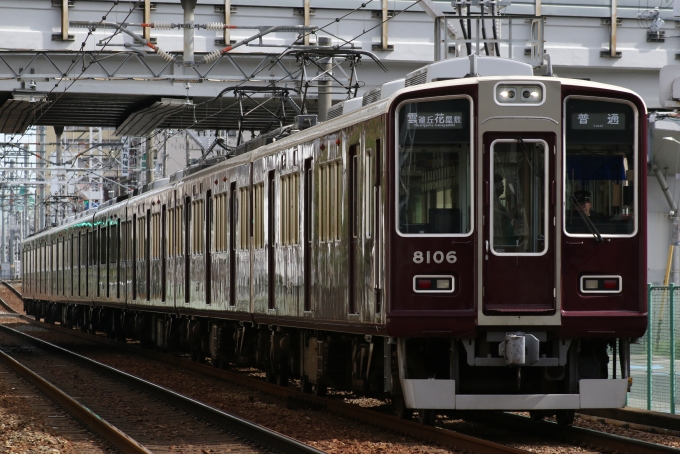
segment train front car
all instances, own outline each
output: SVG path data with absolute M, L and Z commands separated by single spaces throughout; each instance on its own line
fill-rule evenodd
M 629 387 L 630 341 L 645 334 L 647 312 L 645 294 L 646 258 L 645 186 L 645 105 L 635 93 L 612 86 L 552 77 L 478 77 L 434 84 L 398 94 L 390 110 L 389 192 L 385 222 L 388 230 L 386 251 L 387 327 L 394 346 L 392 393 L 403 416 L 418 408 L 426 419 L 433 409 L 504 409 L 556 413 L 561 422 L 570 422 L 575 409 L 623 407 Z

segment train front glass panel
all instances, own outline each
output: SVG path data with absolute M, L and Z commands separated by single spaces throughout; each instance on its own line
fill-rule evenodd
M 402 235 L 429 235 L 469 234 L 471 230 L 470 123 L 470 101 L 466 99 L 443 99 L 442 100 L 411 102 L 404 104 L 399 111 L 398 176 L 398 232 Z
M 615 102 L 571 98 L 566 100 L 565 118 L 566 122 L 565 205 L 564 229 L 568 236 L 591 236 L 598 233 L 604 236 L 632 236 L 636 233 L 635 186 L 636 175 L 635 130 L 635 114 L 631 105 Z M 576 204 L 589 205 L 584 213 Z
M 491 237 L 491 248 L 494 254 L 522 254 L 541 255 L 546 252 L 547 223 L 548 219 L 546 194 L 547 188 L 546 143 L 541 141 L 519 140 L 497 140 L 492 145 L 492 169 L 493 181 L 492 186 L 493 208 L 491 212 L 491 222 L 493 233 Z

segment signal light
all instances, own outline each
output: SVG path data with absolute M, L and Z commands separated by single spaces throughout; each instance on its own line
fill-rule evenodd
M 430 289 L 432 285 L 432 281 L 429 279 L 418 279 L 417 282 L 417 288 L 421 290 L 428 290 Z
M 454 280 L 453 276 L 424 276 L 414 276 L 413 281 L 413 290 L 417 293 L 453 293 L 454 289 Z
M 594 276 L 582 276 L 580 279 L 580 292 L 586 294 L 617 293 L 621 293 L 622 289 L 622 280 L 621 276 L 608 275 L 604 276 Z
M 609 290 L 616 290 L 618 285 L 616 284 L 618 284 L 617 280 L 611 279 L 605 279 L 603 283 L 603 285 L 604 289 Z

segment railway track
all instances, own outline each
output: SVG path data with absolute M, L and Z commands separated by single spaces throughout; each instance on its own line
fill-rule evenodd
M 339 401 L 301 393 L 297 390 L 278 386 L 239 373 L 221 370 L 176 357 L 155 352 L 70 330 L 68 333 L 79 338 L 91 340 L 117 348 L 123 348 L 131 352 L 235 383 L 270 395 L 295 405 L 307 405 L 407 435 L 447 446 L 481 453 L 506 452 L 527 452 L 518 449 L 487 442 L 480 444 L 478 439 L 435 427 L 423 426 L 414 422 L 400 419 Z M 500 424 L 504 427 L 509 426 L 524 433 L 531 433 L 540 438 L 549 438 L 562 440 L 577 444 L 592 446 L 614 451 L 636 453 L 676 453 L 680 451 L 669 447 L 600 432 L 576 428 L 562 428 L 550 422 L 536 422 L 524 417 L 501 414 L 484 413 L 483 416 L 470 415 L 474 420 L 486 425 Z M 53 326 L 41 324 L 39 325 L 60 332 L 65 331 Z
M 217 451 L 298 453 L 319 454 L 320 451 L 262 427 L 210 407 L 155 385 L 0 324 L 0 342 L 5 346 L 0 354 L 2 360 L 73 414 L 95 432 L 126 453 L 171 452 L 179 447 L 185 452 L 207 452 L 211 449 Z

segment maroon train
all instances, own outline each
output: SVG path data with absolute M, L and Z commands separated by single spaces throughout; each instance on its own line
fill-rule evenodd
M 496 58 L 455 59 L 430 65 L 365 96 L 361 107 L 323 123 L 301 131 L 283 127 L 275 141 L 265 138 L 243 147 L 242 153 L 208 167 L 189 169 L 169 181 L 161 181 L 25 240 L 23 245 L 24 291 L 27 312 L 52 323 L 136 339 L 159 348 L 190 351 L 194 359 L 225 367 L 238 361 L 264 367 L 270 380 L 287 385 L 289 376 L 300 377 L 303 390 L 324 393 L 327 386 L 392 397 L 400 416 L 409 417 L 416 408 L 422 421 L 430 423 L 437 409 L 506 409 L 553 413 L 567 423 L 577 408 L 623 407 L 629 385 L 629 341 L 643 335 L 646 327 L 646 174 L 645 107 L 640 97 L 627 89 L 579 80 L 534 76 L 529 65 Z

